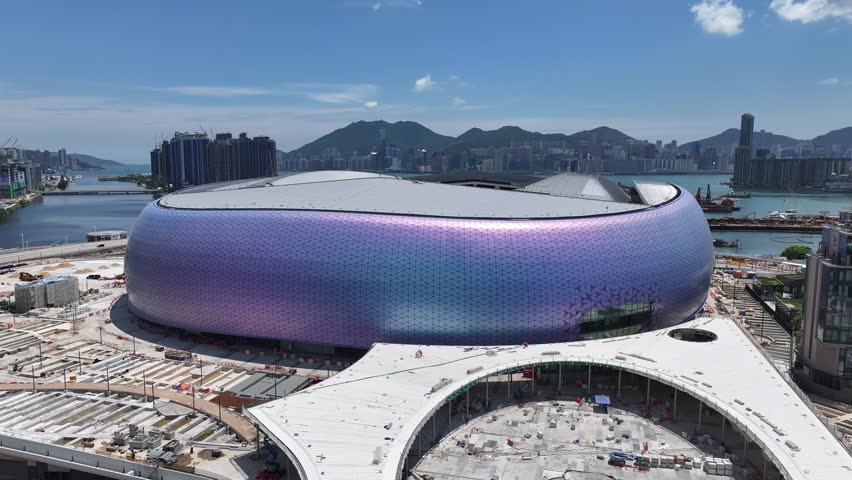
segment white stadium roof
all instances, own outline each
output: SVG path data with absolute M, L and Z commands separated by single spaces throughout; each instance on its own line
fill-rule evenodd
M 470 347 L 376 344 L 361 360 L 339 374 L 307 390 L 248 410 L 251 417 L 299 466 L 304 480 L 397 480 L 405 454 L 420 428 L 454 393 L 487 376 L 510 368 L 550 362 L 568 362 L 604 365 L 630 371 L 674 387 L 697 398 L 723 415 L 754 442 L 785 476 L 792 480 L 849 480 L 852 476 L 852 458 L 750 339 L 733 320 L 725 318 L 702 318 L 668 329 L 604 340 L 511 347 Z M 667 334 L 671 329 L 692 327 L 710 331 L 719 337 L 713 342 L 695 343 L 672 338 Z M 448 379 L 434 394 L 433 387 Z M 414 354 L 422 350 L 421 359 Z
M 664 200 L 648 204 L 630 203 L 630 197 L 615 184 L 607 180 L 591 176 L 568 174 L 557 175 L 532 184 L 520 191 L 508 191 L 454 186 L 370 173 L 345 171 L 320 171 L 289 176 L 202 186 L 182 191 L 162 198 L 158 203 L 164 207 L 182 209 L 268 209 L 336 211 L 469 218 L 507 218 L 528 219 L 576 217 L 620 213 L 640 210 L 673 199 L 679 190 L 670 185 Z

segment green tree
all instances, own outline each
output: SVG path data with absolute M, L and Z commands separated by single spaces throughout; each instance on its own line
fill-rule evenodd
M 812 253 L 812 249 L 810 247 L 803 245 L 791 245 L 784 250 L 781 255 L 789 260 L 804 259 L 808 254 Z

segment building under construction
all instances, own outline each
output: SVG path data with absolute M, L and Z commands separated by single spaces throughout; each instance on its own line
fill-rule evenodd
M 15 286 L 15 307 L 16 313 L 24 313 L 36 308 L 53 307 L 60 307 L 79 301 L 79 293 L 78 278 L 74 276 L 62 276 L 53 278 L 41 279 L 20 283 Z

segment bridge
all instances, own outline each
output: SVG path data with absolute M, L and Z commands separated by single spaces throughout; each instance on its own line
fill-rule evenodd
M 48 196 L 53 195 L 57 196 L 68 195 L 131 195 L 144 194 L 148 195 L 158 193 L 158 190 L 152 189 L 136 189 L 132 190 L 80 190 L 62 191 L 58 190 L 45 192 L 41 195 Z

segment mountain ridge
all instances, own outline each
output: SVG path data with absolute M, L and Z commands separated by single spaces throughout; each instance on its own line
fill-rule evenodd
M 67 156 L 77 159 L 81 163 L 85 163 L 89 165 L 101 167 L 118 166 L 126 165 L 124 163 L 118 162 L 113 160 L 105 159 L 86 154 L 76 153 L 71 153 Z
M 297 149 L 286 153 L 290 156 L 308 156 L 318 154 L 327 148 L 335 148 L 341 152 L 352 151 L 366 152 L 380 144 L 382 130 L 387 143 L 397 145 L 404 149 L 413 148 L 424 148 L 429 151 L 457 150 L 461 148 L 482 147 L 507 147 L 514 141 L 563 141 L 570 145 L 575 145 L 581 141 L 589 141 L 594 137 L 599 140 L 620 141 L 632 140 L 633 138 L 611 127 L 603 126 L 570 134 L 558 133 L 544 133 L 529 131 L 517 126 L 507 125 L 494 130 L 486 130 L 474 127 L 456 137 L 439 134 L 416 122 L 404 121 L 390 123 L 383 120 L 369 121 L 361 120 L 335 130 Z
M 472 127 L 456 137 L 439 134 L 419 123 L 411 121 L 400 121 L 392 123 L 383 120 L 369 121 L 361 120 L 335 130 L 315 140 L 289 152 L 282 152 L 282 156 L 308 156 L 322 153 L 325 148 L 335 148 L 341 152 L 357 151 L 366 153 L 381 144 L 380 130 L 384 130 L 387 143 L 397 145 L 404 149 L 413 148 L 424 148 L 428 151 L 444 151 L 451 153 L 475 147 L 507 147 L 514 141 L 563 141 L 570 146 L 594 139 L 620 143 L 636 139 L 610 126 L 602 126 L 569 134 L 561 133 L 544 133 L 529 131 L 517 126 L 508 125 L 492 130 L 485 130 L 479 127 Z M 756 148 L 764 148 L 774 145 L 791 146 L 804 141 L 825 145 L 837 144 L 852 145 L 852 126 L 827 132 L 808 141 L 765 131 L 754 131 L 753 142 Z M 716 135 L 678 145 L 678 151 L 689 151 L 697 141 L 703 148 L 725 149 L 739 142 L 739 128 L 729 128 Z

